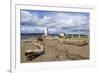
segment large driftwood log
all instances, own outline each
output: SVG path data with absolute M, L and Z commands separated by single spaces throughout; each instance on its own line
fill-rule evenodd
M 27 61 L 32 60 L 36 58 L 44 53 L 45 53 L 45 51 L 43 47 L 44 46 L 39 45 L 41 44 L 33 43 L 35 45 L 40 49 L 32 50 L 33 49 L 29 50 L 25 50 L 25 56 Z
M 68 44 L 72 45 L 81 46 L 87 45 L 88 43 L 86 40 L 82 39 L 58 39 L 60 43 Z

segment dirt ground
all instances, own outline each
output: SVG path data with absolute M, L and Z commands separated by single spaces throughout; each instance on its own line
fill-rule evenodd
M 56 61 L 62 61 L 77 60 L 88 60 L 89 58 L 89 40 L 87 40 L 88 42 L 88 44 L 83 46 L 79 46 L 68 44 L 58 42 L 60 41 L 56 39 L 46 39 L 43 41 L 39 41 L 38 43 L 44 47 L 45 51 L 45 53 L 39 56 L 31 61 L 26 61 L 25 58 L 25 50 L 30 49 L 34 49 L 32 50 L 37 49 L 39 49 L 34 45 L 31 43 L 36 41 L 36 39 L 34 38 L 28 38 L 30 39 L 21 40 L 21 63 L 28 63 L 37 62 L 41 62 Z

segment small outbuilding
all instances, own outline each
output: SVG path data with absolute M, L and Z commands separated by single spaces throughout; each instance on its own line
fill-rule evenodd
M 65 32 L 64 34 L 63 32 L 59 34 L 60 39 L 61 38 L 65 38 Z

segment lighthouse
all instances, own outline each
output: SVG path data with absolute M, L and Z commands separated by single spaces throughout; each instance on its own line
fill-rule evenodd
M 44 33 L 46 37 L 48 34 L 48 26 L 45 26 Z

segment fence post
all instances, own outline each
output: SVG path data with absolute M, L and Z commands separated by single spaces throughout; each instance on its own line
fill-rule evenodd
M 72 39 L 73 38 L 73 34 L 71 34 Z
M 80 38 L 80 34 L 78 34 L 78 38 Z

